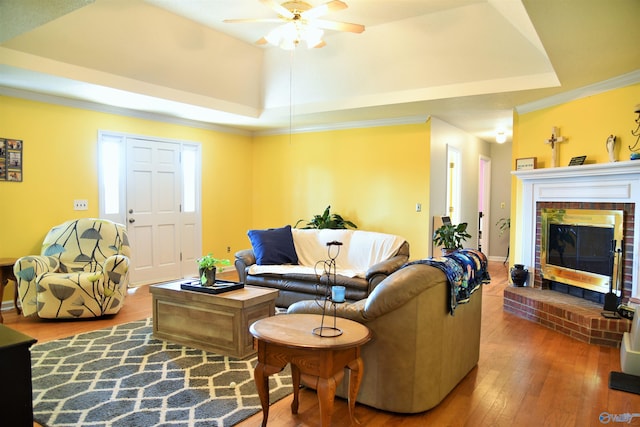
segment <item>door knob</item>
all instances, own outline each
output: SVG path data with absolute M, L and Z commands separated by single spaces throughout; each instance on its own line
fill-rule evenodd
M 127 221 L 130 223 L 134 223 L 135 221 L 135 219 L 133 218 L 131 218 Z

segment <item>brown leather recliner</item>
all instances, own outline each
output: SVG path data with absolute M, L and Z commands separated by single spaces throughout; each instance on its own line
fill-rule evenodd
M 472 294 L 468 303 L 458 305 L 453 315 L 450 311 L 448 283 L 444 273 L 435 267 L 415 263 L 395 272 L 381 282 L 365 300 L 337 305 L 338 316 L 354 320 L 369 326 L 374 338 L 363 347 L 361 353 L 364 364 L 364 374 L 357 402 L 383 410 L 401 413 L 416 413 L 425 411 L 438 405 L 447 395 L 478 363 L 480 342 L 482 295 L 481 288 Z M 287 313 L 322 313 L 316 301 L 300 301 L 290 306 Z M 346 381 L 342 381 L 336 395 L 347 398 Z

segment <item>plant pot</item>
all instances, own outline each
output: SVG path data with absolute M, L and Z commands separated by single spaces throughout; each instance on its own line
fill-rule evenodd
M 213 286 L 215 283 L 216 272 L 216 268 L 215 267 L 211 269 L 200 269 L 199 272 L 202 286 Z M 202 281 L 203 273 L 206 279 L 206 282 L 203 283 Z
M 511 278 L 513 285 L 518 287 L 522 287 L 528 279 L 528 271 L 523 264 L 514 264 L 510 271 Z
M 452 248 L 454 249 L 446 248 L 441 248 L 442 257 L 450 254 L 456 251 L 458 249 Z

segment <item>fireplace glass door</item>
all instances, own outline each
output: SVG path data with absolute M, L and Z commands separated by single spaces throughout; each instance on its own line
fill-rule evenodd
M 618 263 L 621 259 L 623 231 L 623 211 L 568 209 L 542 209 L 541 255 L 540 259 L 543 278 L 549 280 L 603 293 L 609 292 L 610 285 L 617 292 L 621 287 L 618 281 Z

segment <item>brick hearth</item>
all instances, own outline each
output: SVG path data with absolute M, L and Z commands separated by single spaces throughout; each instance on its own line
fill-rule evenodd
M 560 293 L 552 290 L 527 287 L 507 287 L 504 291 L 504 310 L 517 316 L 523 318 L 587 343 L 618 348 L 621 342 L 623 333 L 630 330 L 631 322 L 626 319 L 606 319 L 601 315 L 602 306 L 584 299 Z

